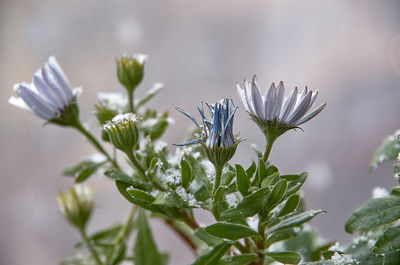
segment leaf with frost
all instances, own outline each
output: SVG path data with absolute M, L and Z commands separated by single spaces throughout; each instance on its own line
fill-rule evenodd
M 396 196 L 391 195 L 383 198 L 372 199 L 367 202 L 352 214 L 345 224 L 345 230 L 349 233 L 353 233 L 357 231 L 368 229 L 391 223 L 392 222 L 400 218 L 400 198 Z
M 376 168 L 379 164 L 396 159 L 398 156 L 400 152 L 400 140 L 398 136 L 400 133 L 400 131 L 396 131 L 394 134 L 389 136 L 385 138 L 380 146 L 376 151 L 374 154 L 370 163 L 370 167 L 372 168 Z

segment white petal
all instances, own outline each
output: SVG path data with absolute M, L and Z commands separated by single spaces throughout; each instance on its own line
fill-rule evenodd
M 40 68 L 34 75 L 32 79 L 33 83 L 33 87 L 37 90 L 39 94 L 46 98 L 52 105 L 60 111 L 62 111 L 64 107 L 62 101 L 47 84 L 44 80 L 43 78 L 42 71 Z
M 291 112 L 296 102 L 297 94 L 297 87 L 295 87 L 295 88 L 292 92 L 286 99 L 283 107 L 282 108 L 282 112 L 279 120 L 286 123 L 286 120 L 289 115 Z
M 255 76 L 254 74 L 253 79 L 251 86 L 251 93 L 252 101 L 254 105 L 257 116 L 263 119 L 263 121 L 265 117 L 264 114 L 263 102 L 261 94 L 258 86 L 257 85 L 256 74 Z
M 48 61 L 49 62 L 44 65 L 48 66 L 51 71 L 51 73 L 54 78 L 59 85 L 59 86 L 63 91 L 66 96 L 69 102 L 72 98 L 71 86 L 65 74 L 54 56 L 51 56 Z
M 265 97 L 265 103 L 264 107 L 265 113 L 265 119 L 267 120 L 271 120 L 274 118 L 273 115 L 275 101 L 276 87 L 274 83 L 273 82 L 267 91 Z
M 321 112 L 326 106 L 328 104 L 325 104 L 327 103 L 323 104 L 308 114 L 296 123 L 296 126 L 298 126 L 302 124 L 303 124 L 311 119 Z
M 31 112 L 33 111 L 28 107 L 28 106 L 23 100 L 22 98 L 18 97 L 11 96 L 8 100 L 8 103 L 15 106 L 25 110 L 27 110 Z
M 240 87 L 239 83 L 237 83 L 236 86 L 237 92 L 242 102 L 242 104 L 247 112 L 250 112 L 249 108 L 247 104 L 246 97 L 244 90 Z
M 277 88 L 277 95 L 275 101 L 275 110 L 274 117 L 279 117 L 281 112 L 284 99 L 285 95 L 285 89 L 284 85 L 282 81 L 280 81 Z
M 308 92 L 298 104 L 295 108 L 292 113 L 288 118 L 288 121 L 286 121 L 290 124 L 295 123 L 305 115 L 308 110 L 309 104 L 311 100 L 312 92 L 310 92 L 312 91 Z
M 248 78 L 245 78 L 244 83 L 244 90 L 247 103 L 248 106 L 251 114 L 256 115 L 255 108 L 252 101 L 251 96 L 251 86 L 247 79 Z

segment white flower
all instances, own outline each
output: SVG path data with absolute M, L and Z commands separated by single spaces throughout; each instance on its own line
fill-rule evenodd
M 42 119 L 47 120 L 58 118 L 70 104 L 76 94 L 80 94 L 78 88 L 73 92 L 70 84 L 65 74 L 57 62 L 55 57 L 51 56 L 41 69 L 37 70 L 33 76 L 32 83 L 23 82 L 14 85 L 13 89 L 19 96 L 18 98 L 11 96 L 8 102 L 13 105 L 25 109 L 34 113 Z
M 323 104 L 309 113 L 308 113 L 314 103 L 319 92 L 308 91 L 307 87 L 299 94 L 297 87 L 287 96 L 285 96 L 285 88 L 281 80 L 276 88 L 274 83 L 268 88 L 262 97 L 255 74 L 251 83 L 246 78 L 244 81 L 244 88 L 241 88 L 239 84 L 237 84 L 237 91 L 247 112 L 256 117 L 262 122 L 273 121 L 296 127 L 310 120 L 318 114 L 325 108 L 326 104 Z

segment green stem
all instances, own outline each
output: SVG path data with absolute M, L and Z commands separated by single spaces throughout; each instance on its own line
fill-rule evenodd
M 213 196 L 215 196 L 216 192 L 220 185 L 221 181 L 221 179 L 223 168 L 224 165 L 220 166 L 222 165 L 214 165 L 215 169 L 216 175 L 213 188 Z
M 187 243 L 187 244 L 191 249 L 195 254 L 197 249 L 196 246 L 192 240 L 186 233 L 181 230 L 175 225 L 175 221 L 171 219 L 166 219 L 164 220 L 167 226 L 168 225 L 183 241 Z
M 237 243 L 236 241 L 234 245 L 242 254 L 249 253 L 249 252 L 246 248 L 246 247 L 241 244 L 241 243 L 237 241 Z
M 83 227 L 81 230 L 80 228 L 80 233 L 90 252 L 94 259 L 96 264 L 98 265 L 102 265 L 102 263 L 97 253 L 93 247 L 90 244 L 84 229 Z
M 266 137 L 266 149 L 263 156 L 263 161 L 266 162 L 267 162 L 273 145 L 275 141 L 278 138 L 275 136 L 273 136 L 269 134 Z
M 126 239 L 129 234 L 129 227 L 131 223 L 135 213 L 137 209 L 137 206 L 135 205 L 134 204 L 131 208 L 125 223 L 122 231 L 122 235 L 120 240 L 122 240 Z
M 188 225 L 188 226 L 194 230 L 195 230 L 200 227 L 199 226 L 195 220 L 184 210 L 181 212 L 182 218 L 184 223 Z
M 162 191 L 165 191 L 165 189 L 156 181 L 152 175 L 146 175 L 146 171 L 138 161 L 135 156 L 133 152 L 132 150 L 132 152 L 128 152 L 126 153 L 128 157 L 132 163 L 136 168 L 145 178 L 145 179 L 148 178 L 153 185 L 158 189 Z
M 129 107 L 130 112 L 135 113 L 134 104 L 134 97 L 133 90 L 129 92 L 128 91 Z
M 79 122 L 73 127 L 75 128 L 79 131 L 86 136 L 86 137 L 102 154 L 106 156 L 107 160 L 111 162 L 115 168 L 119 169 L 119 167 L 117 163 L 105 150 L 102 146 L 90 132 Z

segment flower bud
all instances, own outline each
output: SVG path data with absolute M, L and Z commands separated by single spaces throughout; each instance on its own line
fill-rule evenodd
M 71 224 L 79 229 L 83 230 L 92 212 L 93 206 L 94 191 L 86 186 L 77 185 L 72 187 L 66 192 L 60 192 L 56 198 L 61 212 L 63 215 Z
M 103 127 L 108 134 L 111 142 L 116 148 L 130 155 L 132 151 L 137 144 L 139 139 L 139 131 L 137 127 L 137 123 L 139 122 L 139 118 L 135 114 L 131 113 L 124 114 L 119 114 L 112 119 L 112 121 L 107 122 Z
M 123 56 L 117 60 L 117 75 L 120 82 L 123 86 L 127 89 L 128 93 L 132 93 L 138 84 L 142 81 L 144 69 L 144 64 L 146 60 L 147 56 L 142 54 L 135 54 L 133 57 Z

